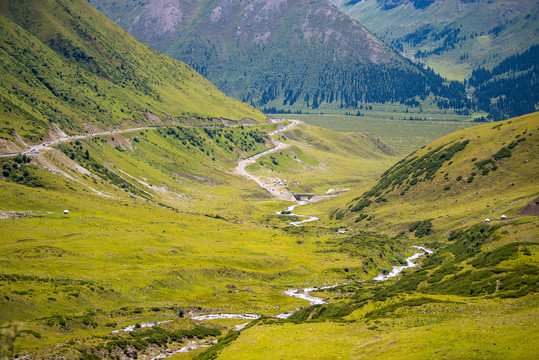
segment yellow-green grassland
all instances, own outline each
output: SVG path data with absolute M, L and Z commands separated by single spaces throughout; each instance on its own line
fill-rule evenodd
M 393 137 L 386 131 L 340 132 L 310 125 L 308 115 L 301 116 L 302 122 L 272 119 L 248 105 L 228 97 L 190 68 L 142 45 L 82 0 L 0 1 L 0 58 L 2 62 L 0 114 L 0 358 L 51 359 L 328 359 L 349 358 L 400 359 L 535 359 L 537 351 L 539 244 L 537 239 L 539 207 L 538 164 L 539 113 L 482 125 L 435 128 L 447 135 L 414 135 L 410 128 Z M 372 279 L 378 275 L 390 275 L 393 267 L 408 265 L 414 253 L 413 265 L 382 282 Z M 308 288 L 315 300 L 291 296 L 293 289 Z M 257 155 L 242 173 L 238 163 Z M 291 194 L 304 194 L 300 204 Z M 311 220 L 296 226 L 290 222 L 307 219 Z

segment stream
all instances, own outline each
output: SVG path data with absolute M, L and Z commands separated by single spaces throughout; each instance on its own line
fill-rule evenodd
M 310 295 L 311 292 L 324 290 L 340 286 L 350 284 L 348 283 L 317 287 L 311 287 L 285 290 L 282 294 L 304 300 L 309 301 L 310 305 L 321 305 L 327 303 L 323 298 Z M 390 272 L 386 274 L 382 273 L 371 279 L 377 281 L 385 281 L 394 277 L 401 273 L 405 269 L 418 266 L 413 262 L 422 256 L 433 253 L 433 251 L 421 246 L 411 246 L 421 251 L 414 253 L 410 256 L 406 258 L 406 265 L 393 266 Z M 260 314 L 239 314 L 222 313 L 218 314 L 211 314 L 192 316 L 191 319 L 199 321 L 223 319 L 234 319 L 249 320 L 246 322 L 235 326 L 235 331 L 240 331 L 252 321 L 261 318 Z M 168 350 L 163 353 L 149 359 L 154 360 L 164 359 L 174 354 L 188 352 L 201 348 L 211 346 L 215 343 L 209 343 L 206 341 L 192 341 L 185 346 L 175 351 Z M 289 223 L 300 228 L 302 223 L 319 220 L 317 217 L 292 213 L 297 206 L 305 205 L 309 201 L 298 201 L 298 203 L 287 208 L 285 215 L 282 210 L 276 214 L 308 218 L 305 220 Z M 287 319 L 301 308 L 297 308 L 284 313 L 278 314 L 272 317 L 282 319 Z M 140 324 L 140 327 L 152 327 L 172 320 L 165 320 L 167 321 L 144 323 Z M 131 325 L 122 329 L 113 331 L 114 332 L 135 330 L 135 325 Z
M 243 160 L 238 163 L 237 171 L 242 175 L 249 179 L 254 181 L 261 187 L 278 197 L 284 195 L 282 192 L 278 193 L 275 189 L 271 188 L 245 170 L 246 166 L 262 156 L 286 147 L 287 145 L 276 141 L 277 146 L 271 149 Z M 350 283 L 344 283 L 327 286 L 292 289 L 285 290 L 282 294 L 304 300 L 309 301 L 310 305 L 321 305 L 326 303 L 325 299 L 310 295 L 311 292 L 329 289 Z M 413 261 L 423 256 L 434 252 L 422 246 L 412 246 L 422 252 L 417 252 L 406 258 L 406 265 L 393 266 L 391 270 L 388 274 L 381 273 L 371 280 L 380 281 L 384 281 L 396 276 L 405 269 L 417 266 Z M 235 331 L 240 331 L 252 321 L 260 318 L 262 315 L 254 314 L 231 314 L 223 313 L 221 314 L 211 314 L 192 316 L 191 319 L 201 321 L 205 320 L 228 319 L 240 319 L 249 321 L 235 326 Z M 293 213 L 296 207 L 306 205 L 310 201 L 300 200 L 296 204 L 289 206 L 286 210 L 276 212 L 276 214 L 304 218 L 304 220 L 290 222 L 289 224 L 293 226 L 300 227 L 305 223 L 319 220 L 318 217 Z M 151 360 L 163 359 L 176 353 L 191 351 L 203 347 L 207 347 L 212 346 L 207 342 L 192 342 L 176 351 L 168 351 L 150 359 Z M 286 319 L 299 310 L 299 308 L 273 316 L 276 318 Z M 282 129 L 277 130 L 271 133 L 270 136 L 289 129 L 296 125 L 298 121 L 294 121 L 289 125 Z M 159 323 L 149 323 L 144 326 L 153 326 Z
M 298 203 L 289 207 L 284 211 L 279 211 L 275 214 L 282 215 L 300 217 L 306 217 L 307 219 L 301 221 L 291 222 L 289 224 L 297 227 L 301 227 L 302 225 L 301 224 L 313 221 L 316 221 L 320 219 L 317 217 L 292 213 L 297 206 L 301 206 L 306 204 L 309 202 L 304 200 L 299 200 Z
M 304 300 L 309 301 L 310 305 L 321 305 L 327 303 L 323 298 L 310 295 L 311 292 L 324 290 L 348 284 L 350 283 L 344 283 L 327 286 L 292 289 L 285 290 L 282 294 Z M 382 273 L 371 279 L 377 281 L 385 281 L 391 278 L 395 277 L 405 269 L 417 266 L 413 261 L 425 255 L 434 253 L 433 251 L 421 246 L 412 246 L 420 251 L 413 254 L 406 258 L 406 265 L 393 266 L 391 270 L 387 275 Z M 192 316 L 191 319 L 201 321 L 205 320 L 228 319 L 240 319 L 249 321 L 235 326 L 235 331 L 240 331 L 252 321 L 260 318 L 262 315 L 254 314 L 238 314 L 222 313 L 220 314 L 211 314 Z M 199 342 L 193 341 L 176 351 L 167 350 L 166 352 L 151 358 L 150 360 L 155 360 L 164 359 L 174 354 L 188 352 L 200 348 L 213 346 L 213 344 L 206 341 Z M 299 308 L 273 316 L 276 318 L 286 319 L 299 310 Z M 140 327 L 152 327 L 172 320 L 158 322 L 144 323 Z M 124 331 L 133 331 L 135 328 L 134 324 L 113 332 Z M 300 204 L 287 208 L 291 211 Z
M 350 283 L 344 283 L 327 286 L 302 288 L 298 289 L 288 289 L 283 292 L 285 295 L 309 301 L 310 305 L 321 305 L 327 303 L 323 298 L 317 297 L 310 295 L 311 292 L 324 290 L 348 284 Z M 434 253 L 433 251 L 421 246 L 412 246 L 415 248 L 422 251 L 421 252 L 417 252 L 406 258 L 407 265 L 393 266 L 389 274 L 379 274 L 371 280 L 381 281 L 385 281 L 396 276 L 405 269 L 417 266 L 413 261 L 425 255 Z M 194 320 L 232 319 L 238 319 L 255 320 L 261 317 L 257 314 L 209 314 L 207 315 L 203 315 L 191 317 Z M 280 319 L 287 319 L 300 309 L 299 308 L 273 316 Z M 248 322 L 235 326 L 235 330 L 238 331 L 242 329 L 250 323 Z M 207 347 L 207 344 L 200 344 L 197 348 L 196 344 L 191 344 L 191 349 L 189 351 L 202 347 Z M 291 212 L 296 205 L 289 207 Z M 156 358 L 151 359 L 163 359 L 164 357 Z
M 413 261 L 424 255 L 433 253 L 433 251 L 421 246 L 411 246 L 413 247 L 422 251 L 423 252 L 417 252 L 412 255 L 406 259 L 407 264 L 399 266 L 393 266 L 391 270 L 388 274 L 380 274 L 376 276 L 373 280 L 380 281 L 384 281 L 396 276 L 405 269 L 417 266 Z

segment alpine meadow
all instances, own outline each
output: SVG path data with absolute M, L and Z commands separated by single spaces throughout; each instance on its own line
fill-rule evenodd
M 267 0 L 0 0 L 0 359 L 109 360 L 212 359 L 537 359 L 539 311 L 539 60 L 538 5 L 534 1 L 468 0 Z

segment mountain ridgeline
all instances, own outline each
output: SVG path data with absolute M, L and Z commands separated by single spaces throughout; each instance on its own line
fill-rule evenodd
M 537 35 L 539 28 L 537 17 L 539 13 L 539 5 L 536 1 L 526 0 L 509 2 L 500 0 L 456 0 L 452 1 L 436 0 L 332 0 L 331 3 L 353 17 L 388 44 L 409 58 L 415 58 L 425 63 L 448 78 L 463 80 L 471 75 L 473 70 L 481 66 L 491 69 L 505 58 L 526 51 L 529 47 L 539 43 Z
M 166 2 L 150 1 L 142 3 L 127 1 L 90 0 L 91 4 L 148 45 L 190 65 L 228 94 L 260 108 L 274 106 L 281 109 L 295 107 L 316 109 L 323 104 L 344 108 L 356 108 L 361 103 L 375 103 L 415 101 L 432 95 L 457 109 L 468 108 L 463 86 L 446 82 L 436 74 L 414 65 L 389 48 L 354 20 L 325 1 L 294 0 L 290 1 L 222 1 L 208 0 L 198 1 L 176 0 Z
M 247 105 L 226 96 L 213 85 L 188 66 L 159 53 L 140 43 L 84 1 L 49 0 L 45 1 L 28 0 L 24 1 L 0 1 L 0 60 L 3 64 L 0 74 L 0 137 L 10 140 L 1 142 L 3 150 L 15 150 L 25 142 L 34 143 L 51 138 L 58 130 L 53 123 L 66 133 L 77 133 L 101 128 L 120 128 L 134 125 L 155 124 L 164 121 L 176 122 L 197 121 L 225 118 L 232 120 L 248 118 L 258 121 L 266 120 L 263 114 Z
M 539 34 L 539 5 L 536 1 L 466 0 L 447 1 L 437 0 L 372 0 L 356 1 L 335 0 L 331 2 L 349 15 L 356 19 L 393 48 L 415 62 L 424 64 L 448 79 L 458 79 L 470 85 L 467 90 L 471 98 L 470 104 L 473 110 L 487 112 L 491 120 L 501 120 L 536 111 L 538 103 L 539 84 L 537 80 Z M 438 102 L 439 107 L 446 108 L 451 105 Z

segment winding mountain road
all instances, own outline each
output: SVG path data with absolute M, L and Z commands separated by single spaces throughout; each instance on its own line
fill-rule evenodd
M 17 152 L 0 154 L 0 157 L 10 157 L 20 155 L 37 154 L 41 149 L 46 148 L 59 143 L 80 139 L 83 139 L 96 136 L 108 135 L 124 133 L 150 129 L 156 129 L 161 126 L 146 126 L 148 127 L 143 127 L 124 129 L 121 130 L 119 129 L 107 131 L 101 131 L 97 132 L 78 135 L 67 136 L 63 137 L 36 145 L 32 146 L 28 149 Z M 220 127 L 236 127 L 241 125 L 223 125 Z M 255 126 L 260 124 L 244 124 L 241 126 Z M 202 125 L 198 126 L 194 127 L 207 127 Z M 269 134 L 271 135 L 277 132 L 275 131 Z M 207 126 L 210 127 L 216 127 L 214 126 Z M 283 129 L 278 130 L 282 131 Z
M 269 133 L 271 137 L 272 141 L 276 146 L 272 148 L 252 156 L 240 161 L 236 167 L 236 171 L 243 176 L 247 178 L 256 182 L 259 186 L 267 191 L 274 196 L 286 200 L 295 200 L 293 196 L 290 192 L 286 191 L 281 191 L 274 188 L 264 183 L 258 178 L 253 175 L 248 173 L 245 169 L 247 166 L 253 163 L 258 159 L 263 156 L 282 150 L 290 146 L 289 145 L 274 139 L 273 136 L 279 133 L 289 130 L 295 126 L 300 122 L 296 120 L 291 120 L 292 122 L 286 126 L 282 128 Z
M 63 137 L 56 140 L 52 140 L 41 144 L 35 145 L 26 150 L 18 152 L 12 153 L 0 154 L 0 157 L 9 157 L 19 155 L 38 154 L 39 150 L 49 147 L 56 144 L 68 141 L 87 138 L 97 136 L 115 134 L 137 131 L 148 129 L 154 129 L 157 127 L 141 127 L 137 128 L 133 128 L 122 130 L 118 130 L 104 131 L 86 134 L 80 135 L 76 135 Z

